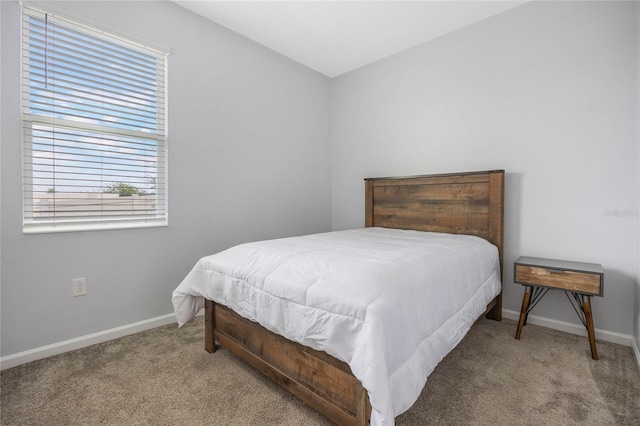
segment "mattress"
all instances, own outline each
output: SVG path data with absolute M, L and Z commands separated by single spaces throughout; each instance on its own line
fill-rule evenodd
M 288 339 L 327 353 L 347 363 L 368 393 L 372 408 L 371 425 L 393 425 L 395 417 L 408 409 L 420 395 L 429 375 L 446 354 L 458 344 L 487 305 L 500 292 L 501 282 L 498 249 L 480 237 L 372 227 L 242 244 L 199 260 L 173 294 L 172 300 L 179 325 L 189 322 L 203 306 L 205 298 L 227 306 L 239 314 Z

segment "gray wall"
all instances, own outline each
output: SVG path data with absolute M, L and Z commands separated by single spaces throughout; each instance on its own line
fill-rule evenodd
M 7 355 L 171 313 L 170 294 L 200 257 L 244 241 L 330 230 L 330 79 L 168 2 L 87 2 L 53 3 L 54 7 L 85 18 L 105 28 L 170 48 L 169 67 L 169 228 L 51 234 L 23 236 L 21 229 L 21 202 L 19 5 L 15 0 L 1 3 L 2 32 L 1 85 L 2 92 L 1 249 L 1 355 Z M 87 276 L 88 296 L 71 298 L 71 279 Z
M 523 288 L 513 283 L 512 264 L 519 255 L 525 255 L 602 263 L 606 273 L 604 297 L 593 300 L 595 327 L 631 336 L 634 326 L 634 289 L 638 271 L 637 190 L 638 144 L 636 124 L 638 85 L 638 4 L 633 2 L 532 2 L 332 80 L 332 229 L 339 230 L 363 225 L 363 177 L 496 169 L 506 169 L 505 248 L 505 308 L 519 312 Z M 575 324 L 579 321 L 562 292 L 549 293 L 532 314 Z

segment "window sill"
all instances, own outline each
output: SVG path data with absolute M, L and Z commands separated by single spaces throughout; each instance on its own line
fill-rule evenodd
M 168 227 L 168 221 L 149 221 L 151 222 L 127 223 L 114 223 L 66 224 L 53 224 L 39 225 L 35 224 L 23 225 L 23 234 L 27 235 L 36 234 L 56 233 L 75 232 L 100 231 L 111 230 L 138 229 L 164 227 Z

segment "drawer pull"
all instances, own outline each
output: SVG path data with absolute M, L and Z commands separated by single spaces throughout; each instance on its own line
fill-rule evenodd
M 566 271 L 560 270 L 558 270 L 546 269 L 547 272 L 551 274 L 561 275 L 562 274 L 566 273 Z

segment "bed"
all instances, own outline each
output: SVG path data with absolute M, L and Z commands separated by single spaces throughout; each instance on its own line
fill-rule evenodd
M 265 246 L 275 246 L 285 258 L 308 258 L 310 263 L 288 267 L 279 266 L 264 272 L 272 281 L 279 282 L 279 269 L 287 269 L 287 277 L 293 272 L 301 282 L 307 280 L 311 285 L 300 290 L 294 283 L 283 283 L 286 290 L 270 287 L 245 286 L 241 292 L 235 284 L 255 279 L 244 275 L 232 277 L 230 271 L 238 269 L 234 263 L 230 270 L 205 270 L 200 261 L 174 293 L 173 300 L 179 322 L 187 321 L 205 304 L 205 350 L 215 352 L 218 343 L 339 425 L 394 424 L 394 416 L 407 409 L 419 394 L 429 373 L 446 353 L 462 339 L 474 321 L 484 316 L 501 321 L 501 285 L 503 226 L 504 170 L 418 176 L 365 179 L 365 228 L 301 237 L 311 248 L 297 239 L 284 239 L 239 246 L 228 251 L 227 258 L 251 264 L 260 271 L 263 267 Z M 423 332 L 410 349 L 395 348 L 397 341 L 388 336 L 406 333 L 392 324 L 397 320 L 386 311 L 374 322 L 374 307 L 382 297 L 362 290 L 362 283 L 354 288 L 368 301 L 361 307 L 336 308 L 326 294 L 312 292 L 324 278 L 329 260 L 338 262 L 352 253 L 366 262 L 380 254 L 381 262 L 390 262 L 385 254 L 360 250 L 362 242 L 397 247 L 398 258 L 394 260 L 405 274 L 414 274 L 405 261 L 414 246 L 405 251 L 405 240 L 418 241 L 422 247 L 423 239 L 434 240 L 437 247 L 446 246 L 449 252 L 463 253 L 469 245 L 483 251 L 496 251 L 492 267 L 496 273 L 484 272 L 477 290 L 464 290 L 474 296 L 465 302 L 449 296 L 457 290 L 435 286 L 430 309 L 446 305 L 445 298 L 459 304 L 449 309 L 456 314 L 443 320 L 447 326 Z M 213 273 L 229 280 L 227 290 L 203 290 L 202 284 Z M 409 302 L 402 304 L 412 317 L 421 318 L 422 312 Z M 377 341 L 371 324 L 379 324 L 388 340 Z M 395 356 L 395 352 L 411 354 L 411 363 L 402 358 L 395 364 L 387 359 Z M 420 352 L 433 359 L 426 363 L 413 363 L 413 354 Z M 245 300 L 253 297 L 246 292 L 259 295 L 256 303 L 261 309 L 254 312 Z M 434 354 L 428 353 L 432 340 L 447 340 L 443 350 L 436 346 Z M 277 303 L 286 303 L 286 314 L 267 313 Z M 474 252 L 466 255 L 464 264 L 473 265 L 478 255 Z M 386 378 L 386 367 L 393 364 L 401 366 Z M 374 275 L 386 275 L 377 263 L 373 267 Z M 314 318 L 313 325 L 298 325 L 307 317 Z M 281 316 L 275 326 L 268 320 L 269 316 Z M 431 268 L 420 268 L 416 274 L 430 274 Z M 313 307 L 307 307 L 295 297 L 303 297 Z M 416 384 L 407 379 L 412 374 L 417 375 Z M 338 254 L 332 252 L 334 245 L 343 251 Z M 469 266 L 471 275 L 480 267 Z M 286 295 L 278 298 L 272 296 L 279 291 Z M 217 260 L 222 266 L 226 261 L 223 257 Z M 349 293 L 339 299 L 351 300 Z M 179 311 L 191 312 L 186 316 L 179 315 Z M 442 256 L 430 253 L 428 259 Z M 282 312 L 279 305 L 273 311 Z

